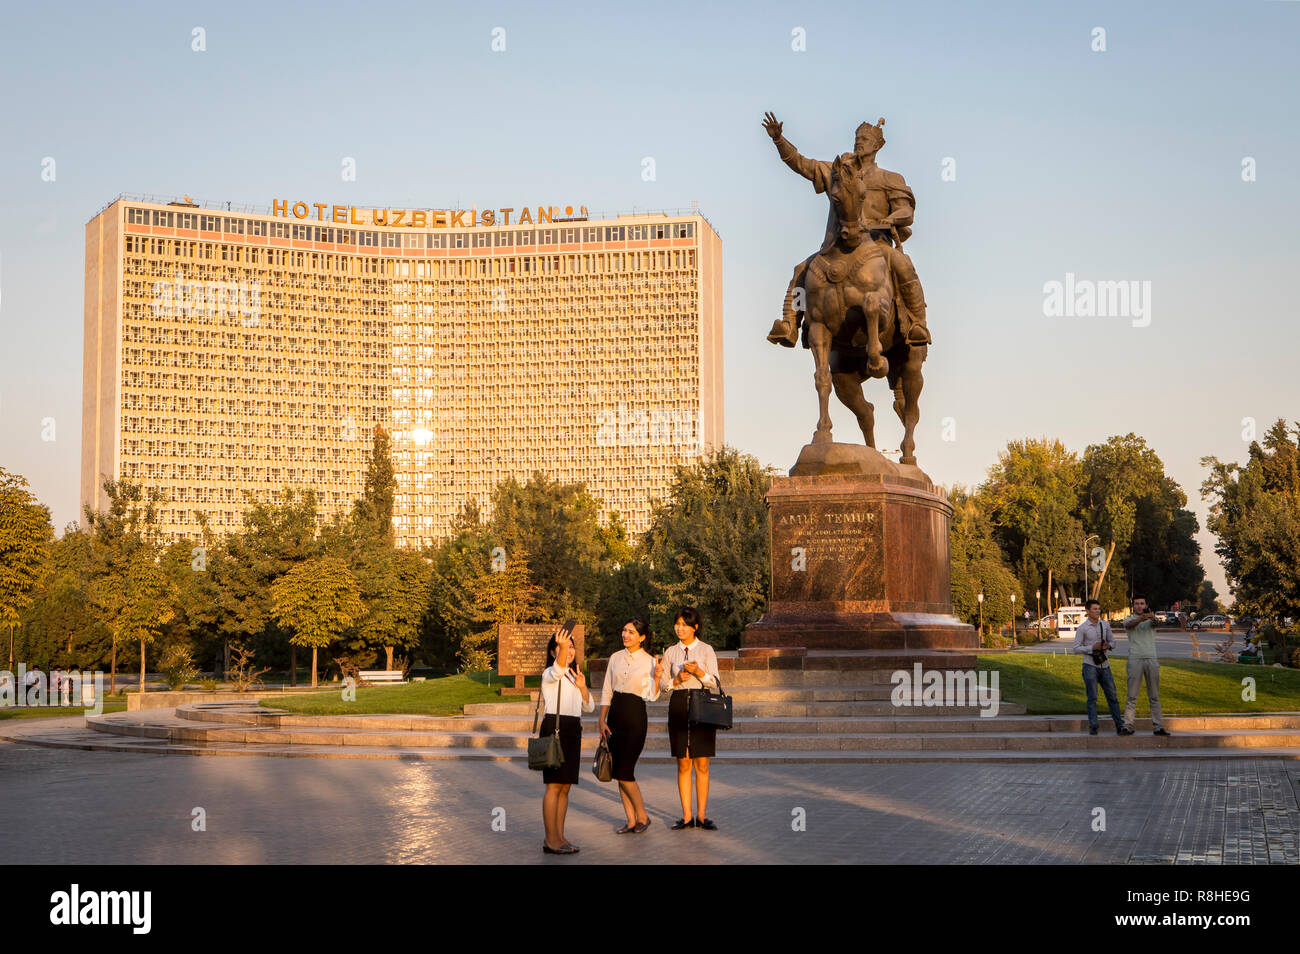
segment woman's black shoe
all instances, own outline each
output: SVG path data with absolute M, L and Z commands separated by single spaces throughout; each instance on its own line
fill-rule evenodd
M 680 819 L 671 826 L 671 830 L 677 831 L 692 828 L 695 824 L 694 819 L 688 820 Z
M 636 824 L 632 830 L 635 833 L 644 833 L 650 825 L 652 820 L 648 818 L 645 822 Z
M 706 830 L 713 831 L 717 830 L 717 825 L 711 820 L 706 818 L 702 818 L 696 820 L 696 827 Z
M 561 849 L 553 849 L 548 845 L 544 843 L 543 848 L 544 853 L 551 854 L 562 854 L 565 852 Z
M 624 826 L 615 830 L 615 834 L 625 834 L 637 831 L 637 826 L 634 826 L 625 824 Z

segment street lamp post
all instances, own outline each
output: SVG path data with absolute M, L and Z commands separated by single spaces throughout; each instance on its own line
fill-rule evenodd
M 1010 593 L 1011 611 L 1011 635 L 1013 645 L 1016 645 L 1015 616 L 1015 607 L 1016 597 L 1014 592 Z
M 979 592 L 977 598 L 979 613 L 979 629 L 982 639 L 982 604 L 984 600 L 984 593 Z
M 1036 590 L 1036 611 L 1038 623 L 1038 637 L 1041 641 L 1042 635 L 1041 597 L 1041 590 Z

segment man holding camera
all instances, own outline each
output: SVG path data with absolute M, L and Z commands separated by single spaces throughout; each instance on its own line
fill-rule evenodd
M 1133 601 L 1133 615 L 1125 619 L 1122 624 L 1128 633 L 1129 647 L 1127 662 L 1127 701 L 1123 719 L 1125 727 L 1132 732 L 1135 722 L 1137 699 L 1141 682 L 1145 677 L 1151 718 L 1155 736 L 1167 736 L 1171 734 L 1162 726 L 1162 712 L 1158 696 L 1159 670 L 1155 639 L 1158 617 L 1148 609 L 1146 598 L 1136 596 Z
M 1087 617 L 1078 625 L 1072 652 L 1084 655 L 1082 670 L 1087 696 L 1087 712 L 1091 735 L 1098 735 L 1097 688 L 1100 682 L 1106 696 L 1108 713 L 1114 722 L 1118 736 L 1131 735 L 1134 730 L 1126 728 L 1122 721 L 1112 672 L 1106 654 L 1113 649 L 1113 633 L 1108 622 L 1101 620 L 1100 602 L 1094 598 L 1085 602 Z

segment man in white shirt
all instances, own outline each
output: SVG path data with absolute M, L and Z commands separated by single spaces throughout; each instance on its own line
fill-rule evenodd
M 1082 672 L 1087 696 L 1087 712 L 1091 735 L 1098 735 L 1097 689 L 1099 682 L 1105 693 L 1109 714 L 1114 722 L 1118 735 L 1132 735 L 1132 731 L 1124 726 L 1110 665 L 1104 654 L 1113 649 L 1113 632 L 1108 622 L 1101 620 L 1100 602 L 1090 598 L 1085 604 L 1088 616 L 1077 627 L 1072 653 L 1084 655 Z

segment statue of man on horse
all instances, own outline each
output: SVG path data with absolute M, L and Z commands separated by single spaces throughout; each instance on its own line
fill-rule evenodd
M 817 194 L 826 193 L 831 204 L 823 246 L 795 269 L 785 297 L 783 317 L 774 324 L 767 340 L 786 347 L 796 346 L 802 322 L 804 347 L 813 351 L 820 413 L 813 443 L 831 442 L 828 402 L 831 389 L 856 415 L 867 445 L 874 448 L 874 410 L 863 394 L 862 383 L 869 378 L 885 377 L 895 397 L 894 408 L 905 426 L 901 463 L 914 465 L 914 430 L 919 417 L 918 401 L 923 381 L 921 371 L 931 339 L 927 326 L 923 293 L 913 265 L 900 246 L 910 236 L 916 199 L 901 175 L 878 167 L 874 158 L 884 144 L 883 119 L 874 125 L 864 123 L 857 128 L 854 151 L 827 162 L 804 158 L 782 135 L 782 125 L 769 111 L 763 124 L 785 164 L 812 182 Z

